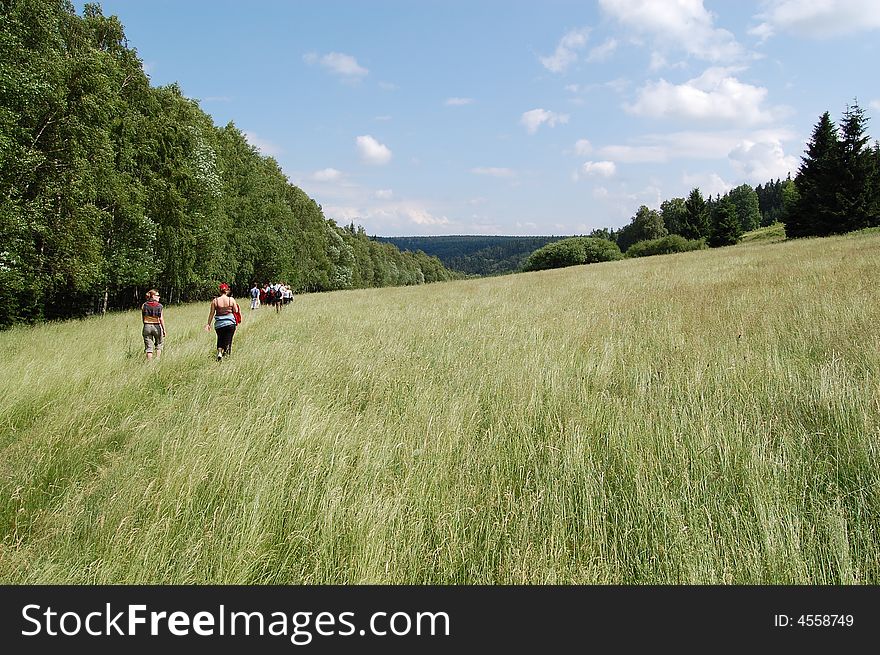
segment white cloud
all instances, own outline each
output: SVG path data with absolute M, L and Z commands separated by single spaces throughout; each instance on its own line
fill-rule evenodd
M 510 168 L 492 167 L 479 167 L 477 168 L 472 168 L 470 172 L 474 174 L 500 178 L 508 178 L 513 177 L 517 174 Z
M 713 14 L 705 9 L 702 0 L 598 0 L 603 11 L 631 29 L 637 34 L 653 38 L 658 46 L 674 49 L 680 49 L 697 58 L 714 62 L 737 60 L 744 55 L 743 48 L 729 31 L 715 27 Z
M 261 137 L 254 132 L 246 131 L 243 133 L 248 143 L 258 149 L 261 154 L 274 157 L 279 155 L 284 151 L 281 147 Z
M 568 114 L 560 114 L 539 108 L 522 113 L 520 123 L 524 125 L 530 134 L 534 134 L 542 124 L 546 123 L 548 126 L 553 127 L 557 124 L 564 124 L 568 122 L 569 118 Z
M 628 145 L 609 145 L 599 149 L 599 154 L 612 160 L 625 163 L 656 163 L 669 161 L 669 153 L 667 148 L 656 145 L 640 145 L 636 146 Z
M 668 65 L 666 57 L 662 54 L 658 52 L 654 51 L 651 55 L 649 66 L 649 71 L 656 71 L 662 68 L 664 68 Z
M 715 67 L 708 69 L 700 76 L 679 85 L 671 84 L 664 79 L 648 83 L 639 90 L 635 103 L 623 105 L 630 114 L 658 118 L 673 118 L 708 121 L 726 121 L 748 125 L 768 122 L 780 116 L 781 109 L 764 109 L 762 106 L 767 96 L 767 89 L 742 82 L 731 74 L 734 69 Z
M 444 104 L 447 106 L 462 106 L 471 104 L 475 101 L 471 98 L 451 97 L 446 100 Z
M 379 165 L 387 164 L 392 159 L 392 153 L 390 149 L 376 140 L 375 138 L 369 135 L 364 135 L 356 137 L 356 144 L 362 158 L 367 163 Z
M 587 62 L 599 62 L 604 61 L 610 57 L 616 49 L 618 45 L 617 39 L 610 38 L 602 44 L 591 49 L 587 58 Z
M 312 177 L 313 180 L 320 182 L 332 182 L 337 181 L 342 177 L 342 173 L 338 170 L 333 168 L 327 168 L 313 172 Z
M 616 171 L 616 166 L 614 162 L 610 161 L 586 161 L 581 168 L 582 172 L 587 175 L 596 175 L 604 177 L 610 177 L 614 175 Z
M 584 156 L 589 154 L 593 152 L 593 147 L 590 141 L 586 139 L 579 139 L 575 144 L 575 154 L 580 156 Z
M 601 187 L 596 187 L 592 190 L 592 194 L 594 198 L 601 199 L 609 197 L 609 192 L 607 188 L 599 186 Z
M 879 112 L 880 112 L 880 99 L 876 99 L 869 102 L 869 107 Z
M 748 32 L 764 40 L 780 32 L 786 32 L 805 37 L 821 39 L 837 37 L 860 32 L 880 29 L 880 3 L 874 0 L 764 0 L 763 10 L 754 17 L 761 22 Z
M 325 215 L 341 223 L 354 222 L 362 226 L 371 234 L 411 234 L 415 231 L 438 229 L 445 232 L 453 223 L 446 215 L 439 215 L 418 201 L 402 201 L 390 202 L 384 198 L 378 199 L 365 197 L 360 200 L 352 199 L 355 203 L 339 204 L 327 203 L 323 208 Z
M 381 189 L 376 191 L 374 195 L 378 199 L 383 199 L 385 200 L 393 198 L 393 191 L 390 189 Z
M 725 181 L 716 173 L 703 173 L 689 174 L 685 172 L 682 177 L 682 182 L 688 189 L 699 188 L 704 198 L 717 195 L 723 195 L 733 188 L 733 185 Z
M 315 53 L 308 53 L 303 56 L 304 61 L 311 65 L 317 64 L 334 74 L 339 75 L 347 79 L 359 79 L 367 75 L 369 71 L 358 64 L 357 60 L 353 56 L 342 53 L 332 52 L 321 56 Z
M 403 215 L 413 223 L 419 225 L 446 225 L 451 222 L 446 216 L 437 217 L 427 210 L 423 208 L 413 207 L 403 209 Z
M 744 145 L 761 145 L 775 152 L 783 152 L 782 143 L 796 139 L 794 133 L 785 129 L 768 129 L 766 130 L 724 130 L 713 132 L 688 131 L 663 134 L 649 134 L 636 138 L 632 144 L 609 145 L 598 149 L 597 154 L 613 161 L 631 164 L 640 163 L 662 163 L 678 159 L 708 160 L 728 158 L 731 153 Z M 763 152 L 760 148 L 752 154 L 757 155 Z
M 553 55 L 545 57 L 540 57 L 541 63 L 550 71 L 556 73 L 564 72 L 567 68 L 577 60 L 577 52 L 585 47 L 588 39 L 589 31 L 588 27 L 570 31 L 563 36 L 558 45 Z
M 781 144 L 777 142 L 770 142 L 754 143 L 750 141 L 744 141 L 730 151 L 728 156 L 734 169 L 745 179 L 753 184 L 761 184 L 771 179 L 784 179 L 789 173 L 793 175 L 796 173 L 799 163 L 798 157 L 786 155 Z

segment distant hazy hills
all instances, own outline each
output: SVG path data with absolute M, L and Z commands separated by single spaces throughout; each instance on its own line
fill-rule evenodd
M 374 237 L 375 240 L 393 244 L 400 250 L 416 251 L 420 250 L 429 255 L 438 257 L 447 268 L 473 275 L 497 275 L 519 271 L 527 257 L 534 251 L 549 243 L 566 238 L 566 236 L 496 236 L 462 235 L 452 236 Z

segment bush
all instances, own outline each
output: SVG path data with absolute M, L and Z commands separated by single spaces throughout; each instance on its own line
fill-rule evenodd
M 680 235 L 675 234 L 657 239 L 640 241 L 629 247 L 626 253 L 627 257 L 640 257 L 689 251 L 702 249 L 706 248 L 705 241 L 701 239 L 695 240 L 688 240 Z
M 523 267 L 523 271 L 533 271 L 617 260 L 623 257 L 617 244 L 605 239 L 588 237 L 573 237 L 551 243 L 533 252 L 526 261 Z

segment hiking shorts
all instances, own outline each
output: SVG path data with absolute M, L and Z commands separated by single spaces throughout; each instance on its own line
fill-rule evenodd
M 163 340 L 162 327 L 158 324 L 144 323 L 143 328 L 143 336 L 145 348 L 145 353 L 152 353 L 161 351 L 163 346 Z

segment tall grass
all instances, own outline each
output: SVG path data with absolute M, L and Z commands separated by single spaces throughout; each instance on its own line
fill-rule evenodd
M 738 583 L 879 584 L 880 576 L 880 234 L 858 236 L 750 245 L 493 278 L 411 287 L 300 296 L 277 317 L 269 308 L 246 314 L 229 361 L 212 362 L 213 338 L 202 331 L 207 305 L 167 308 L 168 342 L 161 361 L 142 362 L 139 317 L 134 312 L 0 333 L 0 449 L 0 580 L 7 583 Z

